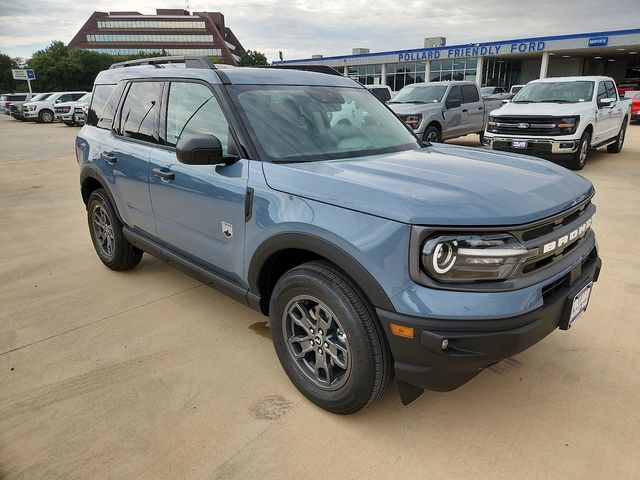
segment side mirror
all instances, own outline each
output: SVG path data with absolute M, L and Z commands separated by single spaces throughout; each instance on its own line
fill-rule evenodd
M 176 146 L 176 153 L 178 161 L 185 164 L 194 165 L 208 165 L 231 164 L 238 160 L 238 157 L 234 155 L 224 155 L 221 143 L 219 139 L 213 135 L 205 134 L 200 135 L 183 135 L 178 142 Z
M 461 100 L 455 99 L 448 99 L 445 104 L 446 108 L 451 109 L 460 107 L 462 103 Z
M 502 104 L 506 104 L 511 102 L 511 99 L 503 99 L 502 102 Z
M 60 99 L 56 99 L 54 103 L 56 104 L 61 103 L 61 100 Z
M 598 106 L 601 107 L 607 107 L 612 105 L 616 102 L 616 98 L 610 97 L 612 98 L 605 98 L 598 100 Z

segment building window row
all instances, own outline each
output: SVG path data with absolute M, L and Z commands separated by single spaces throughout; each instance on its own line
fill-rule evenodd
M 348 76 L 353 79 L 360 82 L 361 84 L 368 85 L 381 84 L 381 65 L 362 65 L 360 66 L 352 66 L 348 67 Z
M 98 28 L 103 29 L 205 29 L 205 21 L 185 21 L 133 20 L 97 20 Z
M 213 43 L 213 35 L 198 35 L 176 34 L 87 34 L 87 42 L 142 42 L 165 43 Z
M 463 59 L 445 60 L 441 60 L 431 61 L 429 81 L 448 81 L 453 80 L 460 81 L 464 80 L 471 81 L 475 81 L 476 77 L 477 58 L 461 58 Z
M 87 50 L 114 55 L 127 55 L 150 54 L 183 55 L 190 55 L 213 56 L 222 57 L 222 50 L 218 48 L 204 48 L 200 49 L 196 48 L 188 49 L 181 49 L 171 48 L 167 49 L 161 48 L 87 48 Z
M 421 62 L 416 62 L 414 63 L 399 63 L 387 64 L 386 84 L 394 91 L 398 91 L 406 85 L 425 81 L 425 74 L 426 64 Z

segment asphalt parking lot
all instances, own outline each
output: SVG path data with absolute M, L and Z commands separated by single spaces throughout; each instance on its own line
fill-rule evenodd
M 390 478 L 552 478 L 565 479 L 640 478 L 640 276 L 640 258 L 635 251 L 640 242 L 640 125 L 631 125 L 622 154 L 594 153 L 583 173 L 597 188 L 595 225 L 604 266 L 587 312 L 568 333 L 557 331 L 526 352 L 493 366 L 454 393 L 427 393 L 408 407 L 401 406 L 394 383 L 382 400 L 353 417 L 332 416 L 304 399 L 291 384 L 278 363 L 264 317 L 146 255 L 138 268 L 124 274 L 111 271 L 102 265 L 93 251 L 80 194 L 73 141 L 77 128 L 19 122 L 2 115 L 0 123 L 0 479 L 105 479 Z M 478 146 L 477 135 L 454 142 Z

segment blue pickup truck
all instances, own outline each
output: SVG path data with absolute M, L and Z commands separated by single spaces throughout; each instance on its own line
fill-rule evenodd
M 361 85 L 345 77 L 308 71 L 214 66 L 205 58 L 165 58 L 124 61 L 97 75 L 86 123 L 75 139 L 82 195 L 87 210 L 89 231 L 99 259 L 113 271 L 135 268 L 145 251 L 268 316 L 275 350 L 287 375 L 303 395 L 322 408 L 341 415 L 356 412 L 381 396 L 395 373 L 402 403 L 410 403 L 426 389 L 449 391 L 462 385 L 490 365 L 525 350 L 558 328 L 567 330 L 586 308 L 601 265 L 592 228 L 594 186 L 585 179 L 547 161 L 518 155 L 419 141 L 388 108 Z M 347 105 L 356 113 L 357 123 L 331 122 L 333 116 Z

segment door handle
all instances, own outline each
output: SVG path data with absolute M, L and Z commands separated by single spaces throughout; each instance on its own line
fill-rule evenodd
M 156 176 L 161 178 L 161 181 L 167 182 L 171 181 L 175 179 L 175 173 L 172 172 L 165 168 L 154 168 L 152 173 Z
M 464 113 L 468 112 L 468 109 L 464 108 L 466 109 L 462 109 L 463 114 Z
M 107 162 L 108 164 L 113 165 L 117 163 L 117 158 L 113 153 L 103 152 L 101 154 L 101 158 Z
M 485 108 L 481 106 L 482 107 L 478 107 L 478 110 L 482 110 Z

